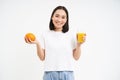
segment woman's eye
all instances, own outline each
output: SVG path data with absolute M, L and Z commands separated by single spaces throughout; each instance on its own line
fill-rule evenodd
M 62 17 L 62 19 L 65 19 L 65 17 Z
M 55 17 L 59 17 L 57 14 Z
M 65 19 L 67 17 L 63 16 L 62 19 Z

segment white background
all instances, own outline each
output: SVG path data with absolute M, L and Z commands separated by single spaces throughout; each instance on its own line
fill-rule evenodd
M 35 45 L 26 44 L 24 40 L 24 35 L 28 32 L 33 32 L 37 37 L 38 38 L 40 33 L 48 29 L 49 22 L 52 11 L 56 6 L 61 5 L 65 6 L 68 9 L 69 13 L 70 29 L 73 30 L 77 31 L 86 32 L 87 36 L 86 42 L 82 46 L 82 53 L 81 58 L 75 63 L 77 64 L 75 72 L 75 79 L 78 80 L 120 80 L 120 26 L 120 0 L 0 0 L 0 80 L 42 80 L 43 74 L 43 65 L 44 65 L 42 61 L 40 61 L 36 54 L 36 49 Z

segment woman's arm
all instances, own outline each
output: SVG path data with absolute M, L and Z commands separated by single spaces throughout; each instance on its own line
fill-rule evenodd
M 40 60 L 44 61 L 45 59 L 45 50 L 41 48 L 39 41 L 37 39 L 34 41 L 29 40 L 31 39 L 27 39 L 25 36 L 25 42 L 29 44 L 36 44 L 37 52 L 37 54 L 40 59 Z
M 77 42 L 76 48 L 73 50 L 73 56 L 75 60 L 78 60 L 80 58 L 81 54 L 81 45 L 85 42 L 86 38 L 86 36 L 83 37 L 83 42 Z
M 37 49 L 37 54 L 40 59 L 40 60 L 44 61 L 45 59 L 45 50 L 41 48 L 40 43 L 39 45 L 39 41 L 36 45 Z
M 73 51 L 73 56 L 75 60 L 78 60 L 80 58 L 81 54 L 81 44 L 79 43 L 77 43 L 77 45 L 75 49 Z

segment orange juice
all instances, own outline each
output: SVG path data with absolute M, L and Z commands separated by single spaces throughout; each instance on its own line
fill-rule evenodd
M 84 42 L 84 36 L 86 36 L 86 33 L 77 33 L 77 41 L 81 43 Z

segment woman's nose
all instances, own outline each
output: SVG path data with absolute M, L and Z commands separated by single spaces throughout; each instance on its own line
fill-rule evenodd
M 62 18 L 58 18 L 59 23 L 61 20 L 62 22 Z

